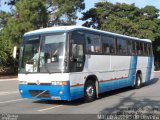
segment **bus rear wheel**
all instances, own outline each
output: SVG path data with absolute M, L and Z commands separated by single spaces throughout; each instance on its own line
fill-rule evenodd
M 135 88 L 137 89 L 141 88 L 142 82 L 141 74 L 137 74 L 136 77 Z
M 86 103 L 94 101 L 96 98 L 96 87 L 94 82 L 92 81 L 87 81 L 84 88 L 84 100 Z

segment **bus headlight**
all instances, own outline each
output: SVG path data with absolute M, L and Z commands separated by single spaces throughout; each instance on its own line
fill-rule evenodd
M 23 94 L 23 90 L 19 90 L 21 94 L 22 92 Z
M 63 91 L 58 91 L 60 92 L 58 93 L 62 95 L 63 93 Z
M 19 81 L 19 84 L 27 84 L 27 81 Z
M 51 81 L 51 84 L 54 85 L 63 85 L 63 86 L 67 85 L 67 82 L 65 81 Z

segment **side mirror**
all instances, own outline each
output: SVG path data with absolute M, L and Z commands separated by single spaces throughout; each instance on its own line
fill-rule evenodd
M 16 59 L 17 50 L 17 46 L 14 46 L 13 51 L 13 58 Z

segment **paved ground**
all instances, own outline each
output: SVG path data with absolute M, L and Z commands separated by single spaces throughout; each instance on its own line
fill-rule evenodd
M 78 100 L 69 102 L 63 101 L 37 101 L 33 100 L 23 99 L 20 96 L 17 88 L 18 84 L 18 82 L 16 78 L 8 79 L 10 78 L 4 79 L 0 79 L 0 113 L 2 113 L 2 115 L 0 119 L 7 116 L 8 117 L 6 114 L 7 113 L 15 115 L 20 114 L 32 114 L 32 117 L 38 117 L 38 119 L 42 119 L 45 118 L 45 120 L 53 118 L 56 119 L 78 119 L 89 119 L 87 120 L 93 119 L 97 119 L 103 116 L 98 116 L 98 115 L 119 113 L 120 114 L 125 114 L 128 112 L 136 114 L 141 112 L 142 113 L 148 113 L 152 112 L 156 113 L 160 115 L 160 82 L 159 78 L 160 76 L 160 72 L 155 72 L 155 79 L 152 80 L 145 84 L 141 89 L 125 88 L 118 90 L 101 94 L 99 99 L 91 103 L 83 103 L 82 99 Z M 30 119 L 31 115 L 20 115 L 19 117 L 24 119 Z M 76 115 L 78 114 L 83 114 L 81 115 Z M 75 114 L 73 115 L 69 115 L 71 114 Z M 15 117 L 17 116 L 13 116 L 11 117 Z

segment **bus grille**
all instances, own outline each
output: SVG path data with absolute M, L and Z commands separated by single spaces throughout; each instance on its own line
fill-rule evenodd
M 30 93 L 32 97 L 39 98 L 50 98 L 51 97 L 49 91 L 43 90 L 29 90 L 29 94 Z
M 50 83 L 40 83 L 40 85 L 48 85 L 48 86 L 52 84 Z M 28 83 L 28 85 L 38 85 L 35 83 Z

